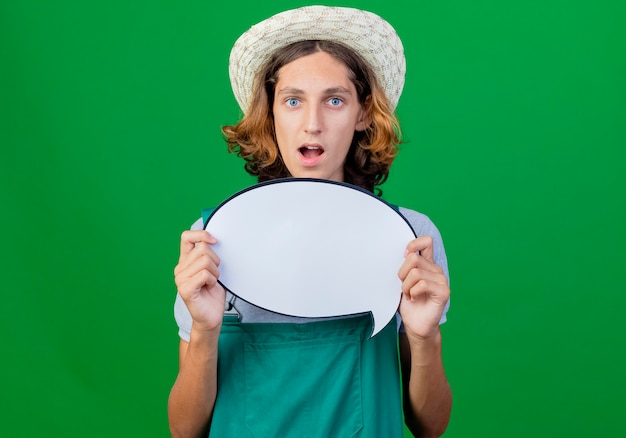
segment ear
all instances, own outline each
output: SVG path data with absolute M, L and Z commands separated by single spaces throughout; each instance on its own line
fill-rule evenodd
M 370 126 L 371 122 L 371 117 L 368 115 L 362 115 L 364 116 L 360 117 L 355 127 L 355 131 L 361 132 L 364 131 Z
M 358 116 L 357 123 L 355 127 L 355 131 L 361 132 L 366 130 L 370 126 L 372 122 L 372 118 L 370 113 L 371 103 L 371 95 L 368 95 L 364 103 L 360 105 L 360 108 Z

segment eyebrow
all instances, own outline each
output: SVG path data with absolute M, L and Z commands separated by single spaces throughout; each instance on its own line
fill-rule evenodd
M 340 86 L 336 87 L 332 87 L 324 90 L 324 94 L 344 94 L 351 95 L 351 91 L 347 88 Z M 297 95 L 301 95 L 305 94 L 305 91 L 301 89 L 290 87 L 286 87 L 279 90 L 277 94 L 281 95 L 286 94 Z

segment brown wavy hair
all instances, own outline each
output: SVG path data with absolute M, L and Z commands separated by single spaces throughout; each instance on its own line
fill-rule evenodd
M 348 68 L 350 79 L 355 85 L 359 101 L 370 121 L 369 126 L 362 132 L 356 131 L 344 165 L 344 182 L 358 186 L 371 192 L 381 195 L 382 191 L 376 187 L 385 182 L 388 176 L 390 167 L 398 151 L 398 146 L 401 142 L 399 123 L 371 69 L 354 51 L 336 42 L 317 40 L 307 40 L 294 43 L 278 50 L 257 74 L 249 109 L 238 124 L 221 127 L 230 152 L 245 160 L 245 170 L 250 174 L 257 177 L 259 182 L 291 176 L 282 159 L 276 141 L 274 127 L 273 109 L 275 87 L 281 67 L 301 57 L 321 51 L 326 52 L 341 62 Z

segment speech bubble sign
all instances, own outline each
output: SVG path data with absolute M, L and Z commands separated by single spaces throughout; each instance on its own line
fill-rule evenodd
M 257 306 L 280 314 L 303 317 L 333 317 L 371 312 L 374 322 L 371 336 L 377 334 L 395 316 L 401 296 L 401 283 L 397 275 L 404 258 L 405 246 L 416 236 L 408 222 L 390 205 L 368 192 L 350 185 L 323 180 L 289 178 L 258 184 L 233 195 L 213 211 L 204 228 L 219 240 L 213 249 L 220 258 L 220 283 L 238 297 Z

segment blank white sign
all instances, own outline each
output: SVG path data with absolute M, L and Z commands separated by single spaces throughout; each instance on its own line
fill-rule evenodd
M 392 207 L 372 194 L 345 184 L 313 179 L 285 179 L 257 185 L 238 193 L 219 206 L 211 215 L 205 228 L 219 240 L 214 249 L 220 259 L 220 283 L 237 296 L 257 306 L 281 314 L 304 317 L 331 317 L 371 312 L 374 322 L 372 336 L 379 332 L 395 315 L 401 296 L 401 284 L 397 273 L 403 261 L 406 244 L 416 236 L 408 222 Z

